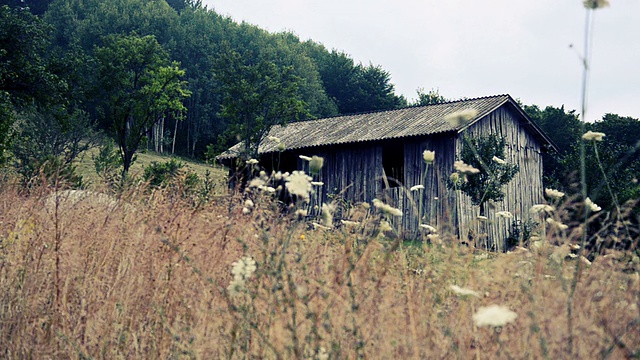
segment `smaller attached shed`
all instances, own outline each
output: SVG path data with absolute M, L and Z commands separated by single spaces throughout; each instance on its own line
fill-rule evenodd
M 260 164 L 268 170 L 292 171 L 305 168 L 306 162 L 298 157 L 316 155 L 324 157 L 324 167 L 314 180 L 325 183 L 316 194 L 313 205 L 319 205 L 337 196 L 352 202 L 371 202 L 376 197 L 402 210 L 404 215 L 395 223 L 404 234 L 414 237 L 420 230 L 419 224 L 428 224 L 441 230 L 455 233 L 464 240 L 471 236 L 476 243 L 498 250 L 505 250 L 504 239 L 509 236 L 513 219 L 495 218 L 495 211 L 510 211 L 518 222 L 529 219 L 529 208 L 543 200 L 542 167 L 542 153 L 554 147 L 550 140 L 509 95 L 498 95 L 438 104 L 343 116 L 291 123 L 286 126 L 274 126 L 259 148 Z M 505 200 L 498 203 L 489 203 L 486 209 L 487 221 L 478 220 L 479 210 L 465 194 L 447 189 L 446 180 L 454 171 L 454 162 L 458 157 L 463 145 L 463 136 L 477 137 L 495 133 L 506 140 L 506 162 L 519 165 L 520 170 L 516 176 L 505 188 Z M 232 169 L 243 148 L 238 144 L 219 156 L 218 160 Z M 456 124 L 446 120 L 454 113 L 472 110 L 477 115 L 466 122 Z M 434 164 L 426 166 L 422 156 L 424 150 L 436 151 Z M 425 189 L 409 191 L 414 185 L 423 185 Z M 419 221 L 419 208 L 421 203 L 423 219 Z M 269 139 L 278 138 L 279 143 Z

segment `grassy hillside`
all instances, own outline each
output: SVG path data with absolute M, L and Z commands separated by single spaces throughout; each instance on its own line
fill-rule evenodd
M 183 158 L 175 158 L 180 162 L 185 165 L 185 170 L 197 174 L 200 179 L 204 179 L 208 171 L 211 177 L 216 184 L 216 188 L 220 189 L 224 189 L 225 176 L 227 175 L 226 170 L 220 166 L 216 166 Z M 98 150 L 94 148 L 80 155 L 76 162 L 77 168 L 77 172 L 89 186 L 99 184 L 101 180 L 96 173 L 93 158 L 97 153 Z M 163 163 L 170 160 L 171 156 L 161 155 L 153 152 L 147 151 L 136 154 L 137 159 L 132 166 L 129 174 L 135 178 L 141 177 L 145 168 L 153 162 Z

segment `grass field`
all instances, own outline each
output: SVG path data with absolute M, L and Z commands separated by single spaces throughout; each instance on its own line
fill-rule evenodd
M 540 247 L 503 254 L 487 253 L 463 246 L 453 236 L 442 233 L 438 241 L 407 244 L 380 230 L 381 218 L 377 214 L 353 213 L 352 222 L 332 229 L 315 228 L 291 211 L 283 213 L 269 196 L 256 192 L 218 197 L 195 208 L 192 201 L 167 191 L 144 192 L 135 187 L 109 201 L 92 193 L 82 198 L 52 195 L 46 190 L 25 195 L 10 186 L 0 189 L 0 346 L 3 358 L 114 359 L 311 358 L 315 359 L 474 358 L 638 358 L 640 354 L 640 281 L 637 254 L 615 251 L 593 258 L 591 263 L 580 257 L 572 258 L 566 246 L 574 240 L 549 234 Z

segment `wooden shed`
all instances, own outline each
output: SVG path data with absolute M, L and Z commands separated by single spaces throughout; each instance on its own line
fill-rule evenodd
M 455 232 L 464 241 L 472 234 L 476 242 L 497 250 L 504 250 L 504 239 L 509 236 L 513 219 L 496 218 L 495 213 L 499 211 L 510 211 L 518 221 L 528 221 L 530 207 L 543 201 L 543 176 L 542 153 L 554 147 L 550 140 L 509 95 L 498 95 L 431 105 L 326 118 L 273 127 L 259 148 L 260 164 L 268 170 L 290 171 L 304 168 L 308 163 L 298 157 L 316 155 L 324 157 L 324 167 L 314 180 L 323 182 L 314 199 L 311 210 L 337 196 L 351 202 L 371 202 L 376 197 L 402 210 L 404 215 L 396 220 L 398 229 L 408 236 L 414 236 L 420 231 L 419 223 L 427 224 L 442 230 Z M 495 133 L 506 140 L 506 162 L 519 165 L 520 171 L 506 187 L 504 202 L 489 203 L 485 210 L 488 221 L 478 220 L 479 210 L 464 193 L 446 188 L 446 180 L 454 171 L 454 163 L 463 147 L 463 136 L 481 136 Z M 239 143 L 219 156 L 218 160 L 227 165 L 232 165 L 242 149 Z M 455 124 L 447 120 L 451 114 L 472 110 L 477 115 L 466 122 Z M 427 167 L 422 156 L 424 150 L 435 150 L 435 162 Z M 421 184 L 425 188 L 420 190 L 408 191 L 412 186 Z M 422 207 L 423 221 L 418 221 L 419 203 Z

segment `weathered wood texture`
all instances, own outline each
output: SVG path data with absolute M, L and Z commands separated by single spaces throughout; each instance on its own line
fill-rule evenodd
M 477 245 L 492 248 L 502 251 L 506 250 L 504 241 L 509 235 L 513 219 L 496 218 L 495 212 L 505 210 L 511 212 L 518 220 L 525 221 L 531 217 L 529 210 L 531 206 L 543 202 L 543 192 L 542 177 L 543 173 L 541 149 L 538 141 L 518 123 L 520 117 L 516 116 L 513 109 L 508 106 L 503 106 L 468 128 L 456 140 L 456 154 L 460 154 L 464 143 L 463 136 L 483 136 L 491 134 L 497 134 L 506 139 L 505 160 L 510 163 L 519 165 L 520 169 L 512 181 L 504 187 L 505 197 L 502 202 L 488 202 L 485 215 L 489 218 L 486 222 L 479 221 L 477 217 L 480 213 L 479 207 L 473 206 L 469 197 L 461 194 L 457 209 L 459 216 L 459 234 L 461 238 L 466 238 L 469 234 L 473 234 Z

